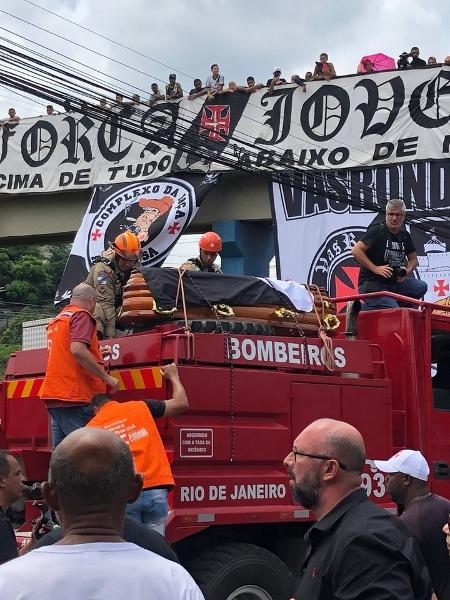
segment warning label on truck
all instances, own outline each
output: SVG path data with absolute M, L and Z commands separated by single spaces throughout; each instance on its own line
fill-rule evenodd
M 180 458 L 205 457 L 213 457 L 213 429 L 200 428 L 190 429 L 182 428 L 180 431 Z

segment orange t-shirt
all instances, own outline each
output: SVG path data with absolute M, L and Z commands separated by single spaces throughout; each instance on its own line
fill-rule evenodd
M 111 401 L 102 406 L 96 415 L 86 426 L 102 428 L 113 432 L 121 438 L 129 447 L 133 456 L 136 471 L 143 474 L 144 481 L 143 488 L 168 487 L 173 487 L 174 481 L 163 443 L 154 420 L 146 403 L 142 401 L 130 401 L 122 403 Z

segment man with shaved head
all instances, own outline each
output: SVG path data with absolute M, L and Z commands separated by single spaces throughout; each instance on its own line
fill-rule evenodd
M 43 486 L 44 497 L 53 510 L 59 512 L 65 537 L 56 544 L 39 548 L 0 567 L 0 599 L 5 600 L 77 600 L 81 599 L 112 600 L 204 600 L 202 593 L 188 573 L 178 564 L 123 540 L 122 531 L 126 503 L 137 499 L 142 486 L 142 477 L 134 472 L 132 455 L 127 445 L 113 433 L 102 429 L 82 428 L 68 435 L 54 451 L 50 461 L 49 480 Z
M 96 304 L 96 292 L 89 284 L 81 283 L 73 290 L 70 304 L 64 308 L 47 326 L 48 351 L 48 359 L 45 377 L 39 395 L 44 401 L 50 415 L 53 441 L 53 447 L 57 446 L 68 434 L 87 423 L 92 416 L 89 404 L 93 394 L 104 393 L 108 387 L 112 393 L 118 386 L 117 380 L 108 374 L 105 370 L 97 337 L 96 321 L 92 315 Z
M 295 440 L 292 451 L 284 461 L 290 477 L 290 483 L 294 501 L 313 511 L 317 520 L 304 537 L 309 547 L 302 571 L 302 578 L 295 596 L 295 600 L 428 600 L 431 596 L 431 589 L 427 570 L 414 539 L 399 520 L 369 501 L 365 491 L 361 486 L 361 476 L 365 463 L 365 448 L 363 438 L 357 429 L 347 423 L 330 419 L 321 419 L 312 423 L 301 432 Z

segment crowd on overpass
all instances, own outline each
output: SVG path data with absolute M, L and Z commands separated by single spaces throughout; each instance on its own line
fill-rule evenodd
M 270 94 L 279 85 L 290 83 L 301 86 L 305 92 L 307 82 L 316 81 L 327 81 L 338 77 L 334 64 L 330 62 L 328 54 L 324 52 L 320 54 L 319 59 L 312 70 L 306 72 L 303 77 L 297 74 L 292 74 L 287 80 L 283 75 L 282 69 L 278 66 L 274 67 L 272 74 L 265 83 L 257 82 L 253 75 L 248 75 L 244 84 L 238 84 L 233 80 L 229 80 L 227 84 L 218 64 L 211 64 L 211 72 L 204 81 L 200 78 L 194 78 L 193 86 L 186 97 L 190 100 L 204 96 L 207 102 L 212 102 L 222 95 L 238 93 L 253 93 L 258 90 L 267 87 Z M 155 82 L 151 84 L 151 90 L 148 99 L 141 99 L 140 94 L 134 94 L 130 97 L 125 97 L 123 93 L 117 92 L 115 98 L 107 98 L 103 97 L 99 99 L 99 107 L 130 115 L 134 109 L 144 106 L 151 106 L 159 101 L 178 100 L 185 96 L 182 86 L 177 80 L 176 74 L 172 73 L 168 78 L 168 83 L 161 89 L 159 84 Z M 439 67 L 443 65 L 450 66 L 450 54 L 440 63 L 435 56 L 428 57 L 427 61 L 420 58 L 420 51 L 418 47 L 412 47 L 410 51 L 401 53 L 396 61 L 382 54 L 362 58 L 357 66 L 356 73 L 361 74 L 368 74 L 392 68 L 404 69 L 429 68 Z M 20 120 L 14 108 L 10 108 L 8 116 L 0 121 L 0 127 L 5 123 L 14 123 Z M 46 107 L 47 116 L 58 114 L 51 104 Z M 386 57 L 381 62 L 377 62 L 376 56 Z

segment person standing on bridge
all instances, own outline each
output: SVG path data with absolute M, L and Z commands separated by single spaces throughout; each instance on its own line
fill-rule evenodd
M 303 565 L 300 584 L 295 595 L 296 600 L 366 599 L 378 600 L 431 600 L 431 586 L 427 569 L 416 542 L 402 522 L 368 500 L 365 489 L 361 487 L 361 477 L 366 459 L 364 442 L 360 432 L 348 423 L 331 419 L 319 419 L 307 426 L 295 439 L 292 451 L 283 462 L 289 473 L 292 495 L 295 502 L 313 511 L 317 521 L 304 536 L 309 548 Z
M 45 377 L 39 395 L 44 401 L 50 416 L 53 441 L 53 447 L 57 446 L 69 433 L 85 425 L 92 415 L 89 404 L 94 393 L 105 392 L 108 387 L 112 392 L 118 388 L 118 381 L 107 373 L 104 367 L 96 331 L 96 322 L 92 315 L 97 300 L 95 289 L 82 282 L 73 290 L 70 304 L 64 308 L 47 326 L 47 335 L 49 352 Z
M 97 334 L 100 339 L 111 338 L 116 335 L 116 318 L 120 312 L 122 305 L 123 288 L 142 253 L 141 244 L 136 234 L 126 231 L 117 236 L 112 245 L 112 250 L 93 264 L 85 282 L 95 290 L 97 299 L 93 315 L 97 324 Z
M 222 249 L 222 241 L 220 237 L 217 233 L 211 231 L 201 235 L 199 242 L 199 256 L 195 258 L 192 258 L 182 264 L 180 268 L 185 270 L 218 273 L 222 273 L 220 267 L 213 263 Z

